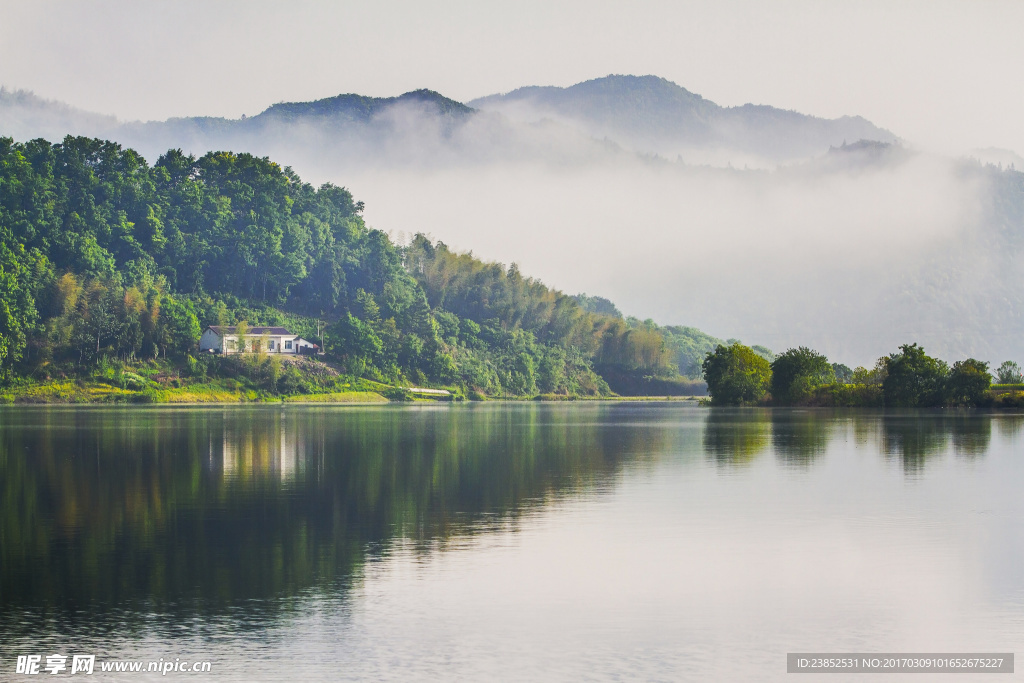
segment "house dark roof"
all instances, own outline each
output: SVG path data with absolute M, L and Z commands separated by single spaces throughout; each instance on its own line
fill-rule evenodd
M 246 334 L 248 336 L 275 335 L 286 336 L 295 336 L 284 327 L 257 326 L 248 327 Z M 237 330 L 237 326 L 209 326 L 210 329 L 220 336 L 227 334 L 236 334 Z

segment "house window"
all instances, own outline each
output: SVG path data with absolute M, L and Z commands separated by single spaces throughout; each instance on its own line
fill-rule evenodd
M 234 340 L 226 340 L 226 345 L 228 350 L 232 351 L 236 350 L 236 341 Z
M 268 343 L 268 347 L 271 351 L 275 350 L 275 341 L 271 339 Z
M 252 341 L 251 346 L 252 353 L 253 352 L 258 352 L 260 349 L 260 343 L 257 339 L 257 341 Z
M 284 342 L 285 346 L 285 350 L 291 350 L 292 348 L 292 342 L 291 340 L 287 340 Z

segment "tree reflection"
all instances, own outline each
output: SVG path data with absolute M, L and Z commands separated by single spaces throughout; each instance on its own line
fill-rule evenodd
M 965 412 L 947 418 L 952 443 L 954 451 L 957 455 L 972 458 L 985 454 L 989 449 L 992 433 L 992 416 L 988 414 Z
M 734 465 L 749 463 L 767 448 L 769 440 L 779 462 L 786 467 L 808 468 L 821 458 L 837 434 L 849 434 L 862 448 L 877 443 L 882 455 L 899 458 L 906 474 L 921 474 L 929 460 L 938 455 L 951 452 L 959 457 L 972 458 L 984 455 L 990 447 L 994 421 L 1010 439 L 1022 429 L 1024 418 L 971 411 L 852 411 L 776 409 L 771 411 L 758 409 L 711 409 L 706 420 L 703 445 L 706 455 L 719 464 Z
M 882 439 L 883 451 L 886 455 L 898 457 L 902 463 L 904 471 L 909 474 L 921 474 L 928 460 L 951 449 L 959 456 L 974 457 L 985 454 L 989 447 L 992 429 L 992 415 L 972 412 L 925 411 L 904 411 L 884 415 L 882 419 Z
M 87 606 L 94 610 L 145 602 L 149 610 L 221 611 L 245 601 L 295 595 L 312 587 L 345 588 L 370 554 L 383 551 L 398 537 L 426 547 L 515 522 L 522 510 L 599 483 L 618 471 L 626 455 L 664 449 L 664 432 L 622 423 L 613 429 L 594 427 L 604 413 L 595 408 L 587 421 L 569 411 L 533 404 L 524 406 L 403 409 L 306 408 L 73 410 L 65 409 L 5 410 L 0 428 L 0 616 L 22 608 L 70 611 Z
M 909 474 L 920 473 L 923 469 L 927 459 L 943 451 L 947 443 L 947 434 L 941 429 L 936 429 L 942 424 L 938 421 L 924 418 L 915 411 L 884 416 L 882 424 L 882 439 L 883 451 L 888 455 L 898 457 L 901 461 L 905 472 Z
M 1004 414 L 998 416 L 995 421 L 997 431 L 999 432 L 1000 436 L 1008 440 L 1018 439 L 1024 430 L 1024 414 Z
M 787 466 L 806 468 L 825 452 L 830 441 L 835 423 L 835 417 L 832 411 L 799 410 L 781 410 L 772 412 L 772 439 L 773 449 L 778 459 Z
M 1019 438 L 1024 417 L 970 413 L 713 409 L 690 413 L 684 426 L 678 413 L 632 405 L 576 406 L 529 405 L 404 408 L 362 408 L 0 409 L 0 636 L 10 632 L 13 613 L 104 615 L 117 606 L 125 614 L 179 611 L 203 615 L 224 614 L 237 607 L 285 610 L 288 598 L 312 589 L 344 594 L 368 559 L 406 540 L 414 548 L 440 548 L 452 540 L 515 526 L 523 512 L 581 492 L 600 489 L 629 463 L 673 452 L 700 453 L 723 467 L 748 464 L 772 446 L 783 465 L 807 467 L 819 460 L 836 433 L 851 434 L 901 461 L 906 473 L 920 472 L 929 458 L 946 451 L 975 458 L 989 449 L 993 421 L 1005 438 Z
M 748 464 L 767 449 L 771 436 L 771 424 L 770 411 L 765 409 L 751 408 L 728 409 L 724 408 L 712 408 L 705 423 L 703 442 L 705 454 L 721 465 L 741 465 Z

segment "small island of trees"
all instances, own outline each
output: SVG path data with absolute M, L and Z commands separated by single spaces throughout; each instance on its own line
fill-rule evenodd
M 1024 380 L 1018 363 L 1006 361 L 995 371 L 998 384 L 994 386 L 988 363 L 970 358 L 951 364 L 927 355 L 924 349 L 916 343 L 902 345 L 898 351 L 879 359 L 872 370 L 860 367 L 852 371 L 845 365 L 831 363 L 823 354 L 806 347 L 790 348 L 770 362 L 739 342 L 719 346 L 705 356 L 702 366 L 712 405 L 843 406 L 916 407 L 1024 407 Z

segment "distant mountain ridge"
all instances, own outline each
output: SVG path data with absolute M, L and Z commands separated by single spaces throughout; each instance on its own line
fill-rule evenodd
M 359 154 L 372 156 L 390 140 L 421 136 L 447 137 L 476 112 L 468 106 L 425 88 L 393 97 L 372 97 L 355 94 L 344 94 L 308 102 L 282 102 L 271 105 L 257 115 L 235 119 L 209 116 L 175 117 L 160 121 L 121 121 L 114 117 L 81 110 L 60 102 L 43 99 L 28 91 L 0 89 L 0 135 L 22 140 L 41 137 L 57 143 L 67 134 L 110 139 L 139 150 L 152 160 L 170 148 L 182 148 L 197 155 L 216 150 L 246 151 L 262 155 L 280 155 L 282 146 L 317 154 L 326 147 L 359 150 Z M 434 127 L 410 126 L 408 121 L 429 121 Z M 391 115 L 399 111 L 408 115 L 404 118 Z
M 610 75 L 564 88 L 551 86 L 527 86 L 507 93 L 487 96 L 470 101 L 469 105 L 482 110 L 498 112 L 515 119 L 527 120 L 547 117 L 581 125 L 592 135 L 609 137 L 643 152 L 664 154 L 675 149 L 723 147 L 751 152 L 778 161 L 817 155 L 848 141 L 853 142 L 863 139 L 892 143 L 898 140 L 896 135 L 859 116 L 846 116 L 835 119 L 825 119 L 765 105 L 746 104 L 738 107 L 723 107 L 661 77 L 651 76 Z
M 271 106 L 258 115 L 247 120 L 254 121 L 264 118 L 280 120 L 291 120 L 299 118 L 313 118 L 355 121 L 366 123 L 386 109 L 395 105 L 414 104 L 430 108 L 440 115 L 457 118 L 474 113 L 472 108 L 429 89 L 422 89 L 405 93 L 399 96 L 385 98 L 364 96 L 356 94 L 343 94 L 315 101 L 279 103 Z
M 245 144 L 249 138 L 271 132 L 276 135 L 286 133 L 290 126 L 321 128 L 327 133 L 366 129 L 394 108 L 408 107 L 422 115 L 442 121 L 449 128 L 475 112 L 469 107 L 429 89 L 421 89 L 393 97 L 373 97 L 354 94 L 344 94 L 313 101 L 275 103 L 255 116 L 232 119 L 217 117 L 181 117 L 142 123 L 127 123 L 122 126 L 143 138 L 150 134 L 163 139 L 173 146 L 174 136 L 179 135 L 184 139 L 207 135 L 219 136 L 233 144 Z
M 0 90 L 0 134 L 22 139 L 41 136 L 55 141 L 69 133 L 113 139 L 152 155 L 178 146 L 196 153 L 227 148 L 281 156 L 283 146 L 319 150 L 325 146 L 378 160 L 384 152 L 397 164 L 407 158 L 399 149 L 430 149 L 426 154 L 413 154 L 417 159 L 522 157 L 554 150 L 561 160 L 574 153 L 589 160 L 602 153 L 599 146 L 703 164 L 751 163 L 768 165 L 823 155 L 831 148 L 863 139 L 893 144 L 898 136 L 858 116 L 825 119 L 764 105 L 721 106 L 661 77 L 611 75 L 566 87 L 530 86 L 473 100 L 465 104 L 425 88 L 393 97 L 372 97 L 349 93 L 307 102 L 280 102 L 255 115 L 237 119 L 197 116 L 145 122 L 122 122 L 113 117 L 90 113 L 22 91 Z

